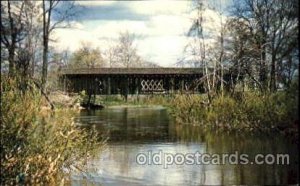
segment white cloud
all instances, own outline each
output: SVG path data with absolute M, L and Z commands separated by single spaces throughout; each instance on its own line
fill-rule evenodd
M 173 35 L 183 35 L 188 28 L 190 24 L 190 23 L 189 19 L 186 18 L 181 16 L 175 15 L 156 15 L 158 16 L 153 16 L 149 22 L 147 24 L 149 28 L 148 33 L 150 35 L 156 35 L 156 36 L 160 35 L 164 35 L 168 36 Z
M 78 29 L 82 30 L 85 29 L 84 25 L 81 23 L 77 21 L 74 21 L 70 22 L 70 28 L 74 29 Z
M 203 12 L 204 21 L 203 25 L 204 29 L 204 31 L 210 34 L 211 35 L 215 36 L 220 33 L 221 23 L 221 15 L 217 12 L 211 9 L 205 9 L 204 14 Z M 226 16 L 222 15 L 222 24 L 224 25 L 226 21 Z M 194 12 L 190 15 L 194 16 L 195 12 Z
M 88 42 L 94 43 L 93 40 L 93 38 L 90 33 L 83 30 L 69 29 L 58 29 L 53 33 L 52 38 L 53 38 L 57 41 L 53 43 L 50 44 L 57 50 L 67 50 L 74 51 L 78 49 L 83 41 Z
M 155 1 L 135 1 L 128 3 L 128 7 L 133 11 L 139 14 L 148 15 L 168 14 L 179 15 L 183 13 L 188 11 L 189 9 L 190 2 L 188 1 L 170 1 L 162 0 L 159 0 Z
M 100 0 L 96 1 L 97 0 L 91 1 L 82 0 L 78 1 L 75 1 L 76 4 L 84 6 L 105 6 L 114 4 L 116 1 L 98 1 Z
M 142 40 L 138 42 L 139 50 L 141 55 L 146 58 L 146 60 L 152 61 L 162 66 L 172 66 L 181 55 L 182 54 L 182 50 L 187 40 L 184 36 L 162 36 L 158 37 L 149 37 Z
M 138 51 L 141 56 L 147 60 L 155 62 L 162 66 L 172 66 L 181 55 L 184 47 L 189 40 L 183 36 L 188 30 L 191 24 L 191 19 L 195 14 L 195 12 L 187 13 L 188 8 L 190 2 L 186 1 L 135 1 L 128 3 L 130 9 L 136 13 L 141 14 L 146 14 L 151 15 L 149 20 L 144 21 L 128 20 L 87 20 L 81 23 L 77 22 L 73 22 L 72 25 L 77 29 L 59 29 L 55 31 L 54 36 L 57 38 L 58 42 L 53 44 L 57 49 L 68 49 L 72 51 L 78 49 L 83 41 L 90 43 L 92 47 L 99 47 L 104 50 L 116 41 L 120 33 L 126 30 L 139 36 L 146 36 L 143 38 L 137 38 Z M 204 13 L 205 20 L 204 25 L 204 31 L 215 37 L 219 34 L 220 26 L 220 15 L 213 10 L 207 9 Z M 93 1 L 89 2 L 85 1 L 77 1 L 82 5 L 98 6 L 102 5 L 104 6 L 117 2 L 109 1 Z M 212 39 L 205 41 L 208 45 L 213 42 Z M 223 17 L 223 22 L 225 22 L 225 17 Z
M 131 34 L 132 33 L 139 35 L 143 35 L 146 34 L 148 28 L 147 27 L 145 22 L 141 21 L 131 21 L 128 20 L 124 21 L 103 21 L 97 22 L 100 24 L 96 28 L 92 30 L 93 33 L 98 35 L 98 37 L 110 37 L 114 39 L 119 37 L 119 33 L 126 31 L 124 30 L 128 30 Z

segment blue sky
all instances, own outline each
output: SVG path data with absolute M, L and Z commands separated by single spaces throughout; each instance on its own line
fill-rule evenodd
M 129 31 L 137 36 L 135 44 L 138 49 L 138 54 L 148 61 L 154 62 L 162 66 L 172 66 L 176 63 L 177 59 L 181 57 L 184 46 L 189 42 L 185 35 L 189 28 L 192 22 L 193 13 L 191 11 L 191 1 L 161 1 L 76 1 L 76 4 L 81 11 L 77 16 L 75 21 L 72 22 L 72 28 L 64 29 L 59 29 L 55 31 L 54 36 L 58 41 L 52 45 L 58 50 L 66 50 L 74 51 L 80 47 L 83 42 L 93 47 L 99 47 L 103 52 L 108 48 L 116 43 L 120 32 Z M 206 32 L 213 36 L 217 34 L 218 20 L 215 20 L 219 14 L 213 10 L 208 9 L 205 14 L 207 18 L 206 21 Z M 224 4 L 228 4 L 228 1 L 222 0 Z M 221 1 L 214 1 L 215 4 Z M 208 39 L 207 43 L 211 43 Z

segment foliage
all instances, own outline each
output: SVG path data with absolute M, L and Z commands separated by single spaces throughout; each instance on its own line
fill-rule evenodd
M 101 52 L 99 48 L 95 48 L 95 49 L 90 47 L 86 44 L 83 44 L 83 46 L 81 48 L 74 52 L 71 58 L 69 63 L 69 67 L 74 68 L 91 68 L 100 67 L 104 66 L 104 61 L 102 57 Z
M 92 156 L 96 149 L 103 147 L 104 141 L 100 139 L 97 133 L 93 130 L 88 131 L 77 127 L 72 119 L 76 111 L 63 109 L 52 111 L 42 106 L 44 101 L 36 88 L 32 85 L 28 86 L 32 88 L 25 91 L 20 91 L 19 87 L 18 80 L 9 78 L 3 78 L 1 85 L 2 94 L 1 105 L 2 116 L 1 133 L 1 184 L 14 184 L 18 183 L 23 184 L 53 184 L 60 180 L 63 183 L 67 172 L 62 170 L 79 170 L 84 171 L 86 160 Z
M 153 104 L 161 104 L 171 108 L 171 112 L 178 123 L 200 125 L 211 128 L 217 128 L 225 130 L 235 130 L 258 131 L 262 131 L 275 130 L 279 131 L 288 129 L 297 129 L 296 123 L 298 120 L 298 91 L 293 90 L 289 91 L 279 92 L 276 93 L 262 94 L 258 92 L 239 92 L 233 95 L 216 96 L 209 105 L 207 95 L 191 95 L 187 94 L 177 95 L 170 99 L 161 96 L 159 97 L 146 99 L 144 103 Z

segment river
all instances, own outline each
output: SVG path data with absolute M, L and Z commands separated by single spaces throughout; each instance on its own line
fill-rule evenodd
M 93 160 L 89 162 L 89 174 L 72 174 L 71 179 L 71 185 L 192 185 L 221 185 L 244 184 L 251 185 L 256 184 L 261 185 L 266 184 L 270 185 L 279 184 L 293 184 L 297 183 L 299 170 L 298 167 L 298 152 L 297 145 L 283 136 L 278 134 L 256 134 L 237 132 L 218 132 L 205 130 L 198 126 L 180 124 L 176 124 L 165 108 L 160 106 L 144 107 L 117 107 L 115 106 L 96 111 L 82 111 L 76 120 L 83 125 L 88 126 L 95 125 L 100 132 L 106 134 L 109 138 L 106 148 L 97 155 Z M 256 154 L 261 154 L 265 157 L 270 154 L 264 164 L 247 164 L 237 163 L 235 158 L 237 154 L 245 154 L 252 163 Z M 194 157 L 196 153 L 210 155 L 210 157 L 202 159 L 200 163 L 195 159 L 189 162 L 182 162 L 180 157 L 186 158 L 188 153 Z M 285 162 L 285 165 L 271 163 L 277 159 L 276 154 L 287 154 L 289 162 Z M 224 156 L 227 152 L 231 157 L 231 164 L 227 161 L 219 163 L 218 158 Z M 213 163 L 204 162 L 204 160 L 209 160 L 209 158 L 217 160 Z M 171 159 L 175 160 L 177 155 L 177 164 L 171 164 Z M 168 159 L 164 158 L 168 155 Z M 260 158 L 261 162 L 264 158 Z

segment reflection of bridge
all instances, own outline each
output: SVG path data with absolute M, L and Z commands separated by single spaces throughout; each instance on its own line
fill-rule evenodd
M 202 90 L 202 86 L 198 86 L 201 78 L 203 76 L 202 69 L 198 68 L 95 68 L 91 69 L 86 68 L 82 69 L 61 69 L 60 81 L 64 87 L 65 90 L 69 92 L 79 92 L 83 90 L 95 94 L 119 94 L 117 93 L 126 94 L 157 93 L 170 93 L 182 90 L 188 90 L 198 92 Z

